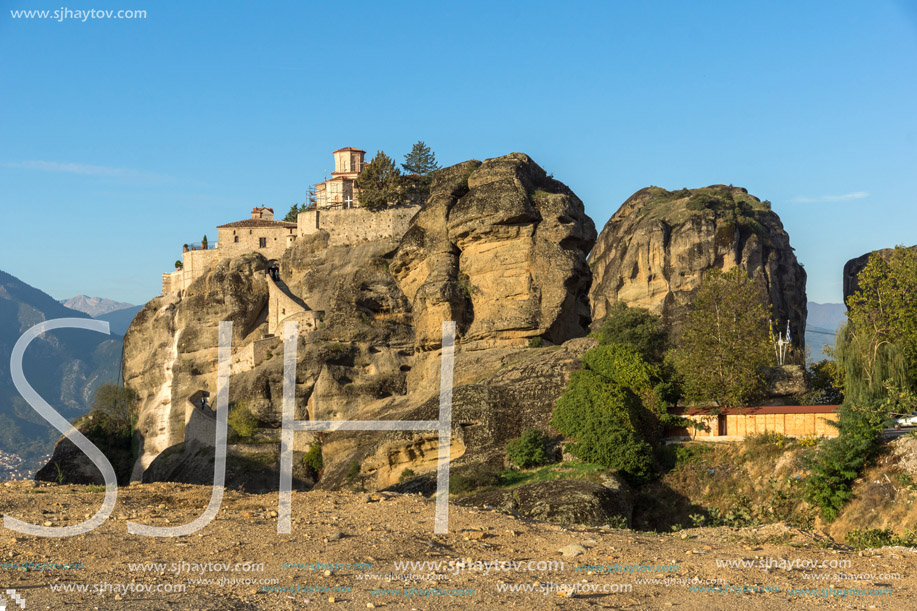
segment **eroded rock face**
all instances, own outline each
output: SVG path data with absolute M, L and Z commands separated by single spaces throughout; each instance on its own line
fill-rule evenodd
M 483 162 L 470 161 L 438 172 L 426 207 L 416 216 L 392 260 L 391 271 L 413 308 L 417 349 L 432 350 L 440 345 L 442 320 L 457 320 L 464 343 L 476 342 L 481 348 L 504 344 L 523 345 L 536 336 L 557 344 L 584 333 L 589 323 L 589 310 L 586 298 L 590 276 L 584 261 L 595 240 L 595 229 L 580 200 L 566 186 L 550 177 L 526 155 L 516 153 Z
M 157 454 L 174 444 L 182 442 L 185 422 L 193 406 L 186 399 L 200 390 L 215 393 L 219 321 L 231 321 L 233 344 L 240 345 L 259 324 L 258 318 L 267 302 L 267 288 L 265 276 L 267 261 L 259 254 L 253 253 L 236 258 L 223 260 L 211 272 L 194 282 L 181 297 L 171 294 L 151 300 L 136 316 L 124 338 L 124 362 L 123 369 L 125 385 L 138 392 L 139 404 L 137 428 L 141 439 L 141 456 L 134 468 L 133 478 L 137 479 Z
M 803 342 L 806 316 L 805 271 L 797 261 L 781 221 L 766 202 L 762 202 L 742 188 L 715 185 L 707 188 L 672 192 L 656 187 L 642 189 L 629 198 L 605 225 L 589 258 L 594 280 L 590 292 L 593 320 L 601 320 L 616 300 L 661 314 L 676 336 L 680 331 L 705 271 L 715 268 L 725 271 L 737 266 L 746 270 L 770 298 L 775 320 L 789 321 L 794 341 L 798 346 Z

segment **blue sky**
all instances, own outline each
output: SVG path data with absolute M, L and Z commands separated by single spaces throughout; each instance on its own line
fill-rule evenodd
M 523 151 L 578 193 L 599 229 L 630 194 L 650 184 L 672 189 L 730 182 L 773 202 L 807 271 L 809 300 L 839 303 L 843 262 L 872 249 L 917 241 L 917 5 L 912 2 L 652 2 L 275 3 L 130 1 L 93 3 L 4 2 L 0 20 L 0 268 L 60 299 L 82 293 L 141 304 L 159 293 L 161 272 L 170 271 L 184 243 L 216 236 L 215 225 L 245 218 L 253 205 L 268 205 L 281 215 L 332 167 L 331 150 L 346 146 L 385 151 L 400 160 L 416 140 L 426 140 L 444 165 Z M 143 9 L 146 19 L 13 19 L 11 9 Z

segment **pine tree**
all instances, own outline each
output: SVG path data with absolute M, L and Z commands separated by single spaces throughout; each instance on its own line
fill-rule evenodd
M 298 214 L 306 210 L 306 204 L 298 205 L 294 203 L 283 219 L 283 221 L 288 222 L 297 222 Z
M 415 174 L 421 176 L 426 176 L 432 172 L 440 168 L 431 149 L 422 141 L 418 141 L 413 147 L 410 153 L 406 154 L 402 166 L 403 170 L 409 174 Z
M 400 203 L 403 196 L 402 189 L 401 175 L 393 160 L 380 149 L 375 156 L 362 170 L 355 181 L 355 187 L 359 189 L 359 200 L 361 206 L 372 211 L 380 210 Z

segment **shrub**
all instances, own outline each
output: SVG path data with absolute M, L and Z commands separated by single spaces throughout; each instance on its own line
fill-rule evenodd
M 884 529 L 869 529 L 863 530 L 855 529 L 849 532 L 845 537 L 848 544 L 857 548 L 873 548 L 889 546 L 902 546 L 913 547 L 917 542 L 917 531 L 905 531 L 904 535 L 899 536 L 892 530 L 888 528 Z
M 345 479 L 350 482 L 356 479 L 359 475 L 361 471 L 360 463 L 357 461 L 352 461 L 345 476 Z
M 529 340 L 528 346 L 531 348 L 538 348 L 542 346 L 543 342 L 542 338 L 540 337 L 534 337 Z
M 304 454 L 302 459 L 304 464 L 317 474 L 321 472 L 323 468 L 323 459 L 321 442 L 315 442 L 310 447 L 308 451 Z
M 807 461 L 811 476 L 807 479 L 806 499 L 821 510 L 823 518 L 828 521 L 834 520 L 846 501 L 853 496 L 851 485 L 868 461 L 876 452 L 880 444 L 879 439 L 886 417 L 882 411 L 869 403 L 856 405 L 848 399 L 839 409 L 839 436 L 822 442 L 815 457 Z
M 783 448 L 788 444 L 789 439 L 781 433 L 769 431 L 749 436 L 746 442 L 751 448 L 773 445 L 779 448 Z
M 642 308 L 630 307 L 623 302 L 615 302 L 608 311 L 595 335 L 601 345 L 616 343 L 632 346 L 649 363 L 660 364 L 669 345 L 669 337 L 661 317 Z
M 259 421 L 251 412 L 248 406 L 244 403 L 237 403 L 230 411 L 228 417 L 228 423 L 232 428 L 241 437 L 252 437 L 257 430 Z
M 416 475 L 414 471 L 409 468 L 405 468 L 402 472 L 399 477 L 399 482 L 403 482 L 408 480 L 412 478 Z
M 542 465 L 548 462 L 548 456 L 545 448 L 547 440 L 541 432 L 535 429 L 528 429 L 518 438 L 511 440 L 506 447 L 506 451 L 507 459 L 513 464 L 521 468 L 527 468 Z
M 589 369 L 573 372 L 569 385 L 558 401 L 552 417 L 552 425 L 565 435 L 577 441 L 567 446 L 568 451 L 583 461 L 599 464 L 612 469 L 618 469 L 631 483 L 639 483 L 648 479 L 653 471 L 652 448 L 640 432 L 643 427 L 642 406 L 637 396 L 630 390 L 608 381 Z

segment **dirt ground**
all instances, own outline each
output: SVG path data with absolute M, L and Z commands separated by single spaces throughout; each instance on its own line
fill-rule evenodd
M 293 534 L 277 535 L 277 494 L 253 495 L 227 490 L 218 517 L 198 533 L 178 538 L 151 538 L 127 534 L 125 520 L 163 526 L 188 523 L 203 511 L 211 494 L 208 487 L 174 484 L 143 484 L 120 489 L 113 517 L 93 532 L 68 538 L 38 538 L 0 529 L 0 592 L 8 609 L 145 609 L 204 610 L 333 608 L 340 609 L 390 608 L 422 611 L 442 609 L 658 609 L 917 609 L 917 550 L 900 548 L 860 551 L 837 545 L 824 537 L 778 524 L 747 529 L 707 528 L 660 534 L 606 528 L 566 527 L 521 520 L 485 509 L 450 507 L 449 535 L 433 535 L 434 505 L 432 500 L 412 495 L 310 492 L 293 494 Z M 9 482 L 0 485 L 0 512 L 35 524 L 59 526 L 77 523 L 98 509 L 104 493 L 88 487 Z M 443 563 L 438 565 L 395 565 L 404 561 Z M 745 560 L 745 567 L 721 565 Z

